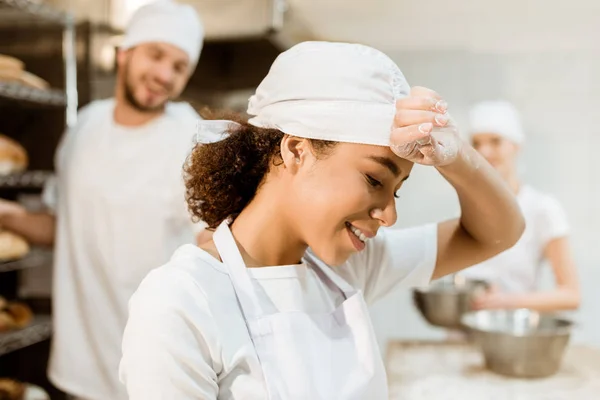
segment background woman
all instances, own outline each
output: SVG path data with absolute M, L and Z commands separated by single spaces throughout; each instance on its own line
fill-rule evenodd
M 569 228 L 566 216 L 559 202 L 553 197 L 537 190 L 531 186 L 522 182 L 517 174 L 517 157 L 524 141 L 524 136 L 519 114 L 512 104 L 504 101 L 486 101 L 475 105 L 470 112 L 470 134 L 472 144 L 499 173 L 515 195 L 526 221 L 526 230 L 515 246 L 497 256 L 478 265 L 463 271 L 462 275 L 468 278 L 487 280 L 493 284 L 495 289 L 475 302 L 476 308 L 528 308 L 544 311 L 577 309 L 581 300 L 576 268 L 570 252 L 569 243 Z M 554 290 L 538 291 L 539 280 L 545 260 L 550 263 L 555 280 Z

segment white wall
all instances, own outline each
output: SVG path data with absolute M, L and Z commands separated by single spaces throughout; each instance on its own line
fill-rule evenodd
M 572 246 L 580 274 L 583 292 L 583 307 L 574 317 L 581 323 L 574 337 L 576 341 L 600 345 L 600 246 L 596 243 L 600 236 L 600 168 L 598 162 L 600 155 L 600 40 L 600 2 L 577 0 L 567 2 L 537 2 L 505 1 L 498 10 L 482 7 L 489 2 L 453 1 L 451 8 L 444 2 L 411 2 L 407 13 L 400 12 L 402 5 L 393 6 L 398 12 L 395 19 L 388 14 L 381 21 L 394 20 L 403 37 L 396 42 L 391 36 L 381 37 L 385 24 L 374 34 L 372 26 L 356 25 L 351 37 L 345 38 L 349 31 L 329 32 L 331 39 L 360 41 L 362 29 L 369 34 L 364 35 L 386 50 L 401 67 L 410 83 L 434 88 L 449 101 L 451 111 L 459 121 L 464 120 L 465 108 L 472 102 L 489 98 L 503 98 L 514 102 L 522 111 L 528 137 L 522 158 L 525 168 L 523 175 L 527 182 L 558 197 L 564 206 L 572 224 Z M 451 188 L 432 169 L 416 168 L 401 194 L 399 226 L 407 226 L 455 216 L 459 207 Z M 408 291 L 393 294 L 373 308 L 373 320 L 381 342 L 392 338 L 410 338 L 441 337 L 443 333 L 427 326 L 413 308 Z M 435 24 L 427 24 L 428 16 L 436 4 L 454 11 L 442 18 L 433 11 Z M 528 15 L 520 14 L 524 8 Z

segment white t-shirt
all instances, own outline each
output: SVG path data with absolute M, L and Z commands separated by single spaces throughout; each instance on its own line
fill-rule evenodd
M 91 400 L 118 400 L 127 398 L 118 376 L 122 334 L 127 318 L 127 302 L 149 270 L 168 261 L 173 252 L 183 244 L 195 242 L 195 230 L 185 204 L 182 165 L 191 149 L 199 115 L 186 103 L 172 103 L 167 106 L 165 114 L 143 126 L 134 128 L 115 125 L 113 117 L 114 99 L 93 102 L 81 111 L 77 125 L 65 134 L 56 156 L 57 179 L 45 191 L 44 196 L 47 204 L 55 209 L 57 217 L 53 288 L 54 334 L 49 376 L 58 387 L 75 396 Z
M 124 336 L 120 376 L 127 388 L 131 400 L 201 399 L 206 400 L 265 400 L 267 396 L 260 373 L 260 366 L 225 266 L 203 250 L 191 245 L 179 249 L 168 264 L 151 272 L 144 280 L 130 301 L 130 314 Z M 428 225 L 405 230 L 381 230 L 377 236 L 369 241 L 364 251 L 351 257 L 345 264 L 334 269 L 353 286 L 363 291 L 366 301 L 371 303 L 395 288 L 401 286 L 417 286 L 429 283 L 435 266 L 437 251 L 437 225 Z M 311 313 L 331 312 L 345 300 L 338 288 L 332 288 L 317 275 L 309 264 L 248 269 L 265 310 L 286 312 L 297 311 Z
M 484 262 L 464 270 L 459 274 L 472 279 L 483 279 L 499 285 L 502 290 L 509 292 L 529 292 L 537 289 L 540 272 L 544 259 L 544 251 L 547 245 L 551 240 L 568 235 L 569 228 L 566 216 L 560 204 L 555 198 L 540 192 L 529 186 L 524 186 L 518 191 L 517 200 L 526 221 L 526 228 L 520 240 L 510 249 Z

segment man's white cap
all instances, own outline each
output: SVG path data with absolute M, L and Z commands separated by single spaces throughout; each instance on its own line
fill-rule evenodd
M 492 133 L 503 137 L 515 143 L 522 144 L 525 138 L 519 114 L 516 108 L 510 102 L 499 100 L 485 101 L 478 103 L 471 108 L 469 114 L 469 136 L 479 133 Z
M 155 42 L 167 43 L 176 46 L 188 54 L 191 66 L 195 66 L 199 58 L 203 43 L 204 35 L 203 27 L 197 12 L 192 6 L 179 4 L 172 0 L 159 0 L 140 7 L 133 15 L 128 24 L 121 48 L 125 50 L 144 43 Z
M 293 47 L 278 56 L 267 75 L 249 100 L 248 113 L 253 117 L 249 121 L 253 126 L 278 129 L 287 134 L 305 138 L 386 146 L 390 145 L 390 136 L 396 109 L 395 102 L 409 94 L 410 88 L 398 66 L 382 52 L 363 45 L 325 42 L 304 42 Z

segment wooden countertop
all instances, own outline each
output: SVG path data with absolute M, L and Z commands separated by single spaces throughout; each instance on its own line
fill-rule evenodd
M 565 354 L 560 372 L 555 375 L 547 378 L 531 380 L 506 377 L 492 373 L 484 368 L 483 357 L 477 349 L 464 342 L 402 341 L 389 343 L 387 350 L 386 363 L 391 400 L 600 400 L 600 349 L 577 345 L 571 345 Z

